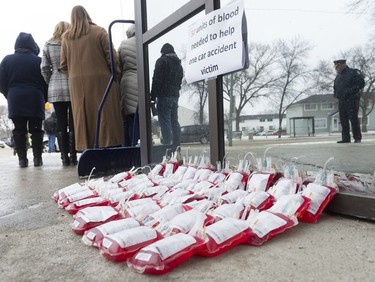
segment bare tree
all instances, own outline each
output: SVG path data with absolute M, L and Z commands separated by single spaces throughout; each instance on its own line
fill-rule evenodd
M 372 24 L 369 26 L 369 30 L 373 33 L 374 36 L 375 30 L 373 27 L 374 22 L 375 24 L 375 0 L 350 0 L 348 6 L 348 11 L 351 13 L 358 13 L 358 16 L 362 17 L 366 17 L 371 23 Z M 372 39 L 372 42 L 374 42 L 374 39 Z
M 235 119 L 235 125 L 236 131 L 240 131 L 239 125 L 241 112 L 249 105 L 251 105 L 260 98 L 268 95 L 267 89 L 271 88 L 274 84 L 276 80 L 271 74 L 272 66 L 275 62 L 274 60 L 276 53 L 275 48 L 269 45 L 255 43 L 249 46 L 249 54 L 251 54 L 249 62 L 249 68 L 223 77 L 223 85 L 224 99 L 230 103 L 231 98 L 236 100 L 234 109 Z
M 319 93 L 332 93 L 333 91 L 333 82 L 335 78 L 336 74 L 336 73 L 333 66 L 333 62 L 327 61 L 328 60 L 323 60 L 318 63 L 317 67 L 313 70 L 312 75 L 312 80 L 315 85 L 316 92 Z
M 198 81 L 190 84 L 185 84 L 187 85 L 185 87 L 189 88 L 190 92 L 191 92 L 190 97 L 193 98 L 197 98 L 196 101 L 196 111 L 194 114 L 194 118 L 198 123 L 199 124 L 204 124 L 206 120 L 205 108 L 207 103 L 208 95 L 207 82 L 205 81 Z
M 371 12 L 373 18 L 375 19 L 375 0 L 352 0 L 348 5 L 350 11 L 357 11 L 361 13 L 364 13 L 368 11 L 369 10 L 373 10 L 372 14 Z
M 312 74 L 312 71 L 308 69 L 305 63 L 305 59 L 312 47 L 307 42 L 303 41 L 299 38 L 296 38 L 288 41 L 280 40 L 278 42 L 278 50 L 277 69 L 275 70 L 279 78 L 272 94 L 270 97 L 278 106 L 279 126 L 278 138 L 281 138 L 282 124 L 283 116 L 291 105 L 303 96 L 308 94 L 314 87 L 311 83 L 310 78 Z
M 200 124 L 204 124 L 207 120 L 208 114 L 207 116 L 206 110 L 205 112 L 208 97 L 208 93 L 207 82 L 203 80 L 191 83 L 187 83 L 185 77 L 182 82 L 181 88 L 183 89 L 183 94 L 188 93 L 191 103 L 194 103 L 195 108 L 194 117 L 194 121 Z M 186 47 L 185 45 L 179 53 L 184 54 L 179 58 L 183 61 L 186 61 Z
M 0 134 L 3 138 L 4 137 L 10 138 L 12 133 L 12 129 L 13 127 L 12 123 L 8 117 L 8 113 L 7 108 L 5 105 L 0 105 Z

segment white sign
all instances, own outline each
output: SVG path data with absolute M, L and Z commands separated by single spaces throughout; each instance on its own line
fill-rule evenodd
M 206 15 L 200 20 L 190 26 L 188 30 L 188 45 L 185 70 L 185 77 L 188 83 L 218 76 L 219 75 L 235 71 L 247 67 L 248 62 L 247 37 L 246 17 L 245 17 L 243 0 L 238 0 L 224 8 L 216 10 Z

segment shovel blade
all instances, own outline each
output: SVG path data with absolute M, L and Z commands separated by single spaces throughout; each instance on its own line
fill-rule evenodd
M 77 168 L 79 177 L 86 177 L 90 175 L 95 176 L 102 176 L 111 175 L 131 169 L 133 166 L 138 168 L 141 164 L 140 151 L 140 147 L 118 147 L 114 148 L 108 148 L 88 149 L 83 152 L 79 159 Z

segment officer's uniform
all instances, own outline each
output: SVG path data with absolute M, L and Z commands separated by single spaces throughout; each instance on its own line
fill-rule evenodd
M 340 119 L 342 130 L 342 140 L 337 143 L 350 143 L 350 131 L 349 120 L 351 125 L 353 137 L 356 143 L 361 142 L 362 137 L 361 132 L 360 125 L 358 117 L 360 97 L 360 91 L 364 86 L 365 82 L 362 74 L 359 70 L 350 68 L 346 66 L 342 71 L 343 72 L 338 73 L 334 81 L 334 97 L 339 99 L 339 111 Z M 343 60 L 333 62 L 335 63 L 346 62 Z

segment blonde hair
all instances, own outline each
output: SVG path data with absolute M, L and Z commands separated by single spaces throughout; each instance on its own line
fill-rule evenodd
M 92 21 L 88 13 L 84 7 L 80 5 L 76 5 L 78 6 L 73 7 L 71 14 L 71 24 L 69 28 L 64 35 L 67 39 L 76 39 L 88 33 L 90 25 L 95 25 Z
M 55 40 L 61 42 L 62 36 L 64 32 L 68 29 L 70 25 L 69 23 L 64 21 L 60 21 L 55 27 L 54 30 L 53 35 L 51 39 L 51 40 Z

